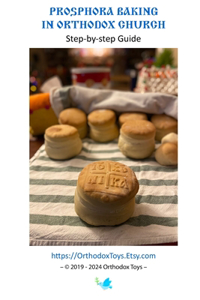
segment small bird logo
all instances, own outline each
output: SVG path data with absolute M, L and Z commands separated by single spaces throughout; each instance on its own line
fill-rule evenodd
M 99 282 L 99 280 L 96 276 L 95 280 L 96 284 L 101 286 L 103 290 L 109 289 L 110 288 L 111 289 L 112 288 L 110 279 L 108 278 L 103 281 L 105 282 Z

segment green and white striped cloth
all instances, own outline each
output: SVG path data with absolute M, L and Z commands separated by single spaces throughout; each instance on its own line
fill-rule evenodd
M 117 140 L 109 143 L 97 143 L 88 138 L 83 140 L 83 147 L 81 153 L 77 156 L 69 160 L 61 161 L 55 161 L 47 157 L 43 144 L 41 147 L 30 161 L 30 245 L 34 246 L 63 245 L 138 245 L 176 242 L 178 239 L 177 235 L 178 229 L 178 219 L 177 206 L 178 202 L 177 191 L 178 176 L 177 167 L 165 167 L 160 165 L 155 161 L 154 154 L 149 158 L 142 160 L 137 160 L 126 158 L 120 151 L 118 147 Z M 110 160 L 120 162 L 130 167 L 135 173 L 138 179 L 140 185 L 138 194 L 136 196 L 136 203 L 134 215 L 128 221 L 121 225 L 110 227 L 95 227 L 87 224 L 80 219 L 76 214 L 74 208 L 74 194 L 79 173 L 87 164 L 99 160 Z M 160 144 L 156 144 L 156 149 L 159 145 Z

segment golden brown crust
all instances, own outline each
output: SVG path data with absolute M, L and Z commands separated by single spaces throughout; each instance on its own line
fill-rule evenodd
M 85 112 L 77 108 L 69 108 L 62 111 L 59 116 L 59 123 L 62 124 L 67 124 L 73 126 L 77 128 L 82 126 L 86 124 L 87 122 L 87 118 Z
M 115 125 L 109 127 L 109 126 L 105 129 L 103 131 L 101 127 L 95 128 L 94 127 L 90 128 L 90 138 L 94 140 L 94 141 L 101 142 L 106 142 L 111 141 L 117 138 L 118 138 L 119 134 L 119 130 L 116 124 L 113 124 Z
M 154 125 L 150 122 L 146 120 L 134 120 L 132 121 L 128 121 L 123 124 L 120 131 L 123 134 L 131 138 L 138 139 L 146 139 L 151 138 L 155 136 L 155 132 L 156 130 Z
M 78 135 L 78 132 L 76 128 L 72 126 L 68 125 L 54 125 L 46 129 L 45 133 L 45 137 L 48 137 L 52 139 L 62 138 L 76 136 L 74 135 Z
M 115 115 L 114 111 L 105 109 L 100 109 L 102 110 L 96 110 L 92 112 L 88 115 L 88 121 L 91 125 L 96 126 L 107 126 L 115 123 L 116 119 L 116 115 Z
M 159 148 L 157 149 L 155 153 L 155 157 L 158 163 L 162 165 L 177 165 L 178 163 L 178 149 L 176 144 L 167 142 L 169 143 L 167 143 L 161 144 Z
M 155 125 L 156 129 L 168 129 L 177 130 L 177 121 L 176 119 L 165 114 L 160 114 L 158 115 L 153 115 L 151 118 L 151 122 Z
M 122 113 L 119 117 L 119 122 L 120 126 L 127 121 L 136 120 L 147 120 L 147 115 L 145 113 L 137 112 L 130 112 L 128 113 Z
M 161 141 L 164 136 L 172 132 L 177 133 L 178 125 L 178 124 L 177 120 L 171 117 L 164 114 L 160 114 L 162 115 L 153 115 L 151 118 L 151 122 L 155 125 L 156 129 L 156 134 L 155 138 L 157 141 Z
M 125 136 L 121 134 L 120 135 L 118 141 L 118 146 L 120 150 L 125 156 L 136 159 L 143 159 L 148 157 L 151 156 L 155 148 L 155 141 L 154 137 L 150 139 L 144 140 L 146 139 L 138 139 L 128 138 Z
M 125 203 L 134 197 L 138 191 L 139 187 L 139 184 L 134 172 L 127 166 L 123 164 L 117 162 L 109 161 L 97 161 L 99 162 L 94 162 L 88 165 L 83 169 L 79 175 L 78 180 L 77 187 L 81 197 L 87 201 L 94 202 L 94 201 L 107 203 L 117 201 L 115 202 Z
M 95 202 L 95 205 L 91 203 L 90 204 L 82 198 L 80 196 L 77 189 L 75 190 L 74 203 L 74 207 L 76 212 L 79 217 L 87 223 L 92 225 L 95 226 L 111 226 L 118 225 L 125 222 L 127 220 L 132 216 L 134 211 L 135 205 L 135 197 L 124 204 L 114 202 L 110 203 L 101 203 Z
M 172 132 L 170 133 L 169 133 L 162 138 L 161 143 L 164 144 L 162 143 L 167 143 L 167 142 L 176 144 L 178 147 L 178 134 L 177 134 L 173 132 Z

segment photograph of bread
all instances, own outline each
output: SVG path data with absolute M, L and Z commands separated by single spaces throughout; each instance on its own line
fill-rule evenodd
M 126 121 L 122 126 L 120 130 L 120 134 L 118 144 L 120 150 L 125 156 L 137 159 L 143 159 L 149 157 L 153 152 L 155 148 L 155 137 L 156 129 L 154 125 L 150 122 L 146 120 L 135 120 L 131 121 Z
M 109 225 L 118 225 L 123 223 L 131 217 L 134 211 L 135 203 L 135 196 L 139 188 L 139 183 L 133 171 L 125 165 L 117 162 L 109 161 L 101 161 L 97 162 L 94 162 L 86 166 L 80 173 L 78 178 L 74 201 L 76 213 L 87 223 L 96 226 Z
M 45 130 L 45 136 L 44 134 L 45 144 L 45 149 L 46 153 L 50 158 L 55 159 L 68 159 L 79 154 L 82 148 L 82 142 L 79 135 L 78 131 L 75 127 L 68 125 L 53 125 Z
M 177 133 L 177 125 L 178 127 L 177 121 L 176 119 L 165 114 L 156 114 L 158 115 L 153 115 L 151 118 L 151 122 L 153 123 L 156 128 L 156 137 L 155 137 L 157 141 L 161 141 L 163 137 L 170 133 Z
M 119 126 L 121 127 L 123 124 L 124 123 L 127 121 L 138 120 L 148 120 L 147 115 L 148 114 L 136 112 L 131 112 L 129 113 L 124 113 L 120 114 L 119 119 Z
M 95 110 L 88 115 L 88 123 L 90 130 L 90 138 L 98 142 L 106 142 L 111 141 L 118 137 L 119 133 L 118 126 L 117 128 L 116 122 L 116 118 L 115 114 L 112 110 L 108 110 L 103 109 L 99 110 Z
M 87 135 L 87 117 L 85 113 L 81 110 L 77 108 L 67 108 L 69 109 L 62 110 L 59 116 L 59 123 L 62 124 L 70 125 L 76 128 L 77 128 L 79 135 L 81 139 L 85 138 Z
M 178 83 L 178 48 L 138 48 L 106 49 L 68 48 L 64 49 L 30 48 L 30 105 L 29 134 L 30 138 L 29 240 L 29 246 L 149 246 L 158 245 L 178 246 Z

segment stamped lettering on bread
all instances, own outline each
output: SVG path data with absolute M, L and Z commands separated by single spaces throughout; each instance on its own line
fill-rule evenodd
M 122 164 L 115 162 L 105 161 L 103 162 L 96 162 L 89 165 L 87 171 L 85 178 L 84 191 L 94 191 L 105 192 L 115 194 L 127 194 L 131 190 L 132 186 L 132 181 L 127 178 L 132 178 L 131 169 Z

